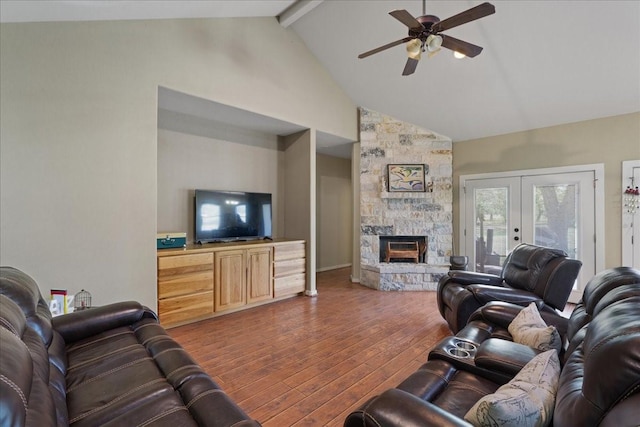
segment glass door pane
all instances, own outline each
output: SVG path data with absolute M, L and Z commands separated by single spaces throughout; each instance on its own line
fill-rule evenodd
M 577 215 L 577 186 L 573 184 L 559 184 L 553 185 L 533 185 L 533 214 L 534 218 L 533 237 L 534 244 L 563 250 L 568 253 L 571 258 L 576 258 L 578 252 Z
M 476 222 L 474 230 L 474 234 L 476 246 L 476 271 L 496 273 L 501 270 L 502 262 L 507 252 L 506 248 L 508 243 L 507 234 L 507 215 L 508 188 L 484 188 L 486 189 L 476 189 L 475 198 Z
M 500 274 L 506 256 L 518 241 L 519 225 L 519 206 L 520 178 L 470 180 L 466 182 L 467 205 L 473 208 L 466 210 L 465 231 L 466 253 L 471 253 L 469 267 L 475 271 L 494 274 Z
M 522 230 L 522 241 L 563 250 L 572 258 L 579 259 L 583 264 L 569 301 L 577 301 L 582 293 L 582 287 L 595 273 L 595 248 L 594 241 L 595 235 L 594 176 L 592 172 L 575 172 L 577 173 L 555 174 L 523 177 L 522 188 Z

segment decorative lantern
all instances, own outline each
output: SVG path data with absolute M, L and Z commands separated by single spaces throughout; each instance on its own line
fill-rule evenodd
M 91 294 L 83 289 L 74 296 L 74 311 L 77 311 L 86 309 L 91 308 L 91 301 L 92 299 Z

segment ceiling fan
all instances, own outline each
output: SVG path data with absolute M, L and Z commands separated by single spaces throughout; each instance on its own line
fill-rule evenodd
M 495 6 L 486 2 L 441 21 L 437 16 L 425 14 L 425 0 L 423 0 L 423 15 L 415 18 L 404 9 L 394 10 L 388 13 L 409 28 L 408 37 L 398 40 L 360 54 L 357 58 L 364 58 L 400 44 L 406 43 L 408 58 L 402 75 L 409 75 L 415 72 L 421 53 L 427 51 L 431 57 L 443 47 L 468 57 L 474 57 L 480 54 L 483 48 L 453 37 L 439 33 L 444 31 L 495 13 Z

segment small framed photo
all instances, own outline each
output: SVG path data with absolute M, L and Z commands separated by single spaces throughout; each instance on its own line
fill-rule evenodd
M 425 177 L 425 164 L 388 164 L 388 192 L 426 192 Z

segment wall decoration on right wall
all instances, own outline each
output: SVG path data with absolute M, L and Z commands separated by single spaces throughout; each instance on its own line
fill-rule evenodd
M 628 160 L 622 162 L 622 190 L 621 199 L 622 233 L 622 264 L 626 266 L 630 266 L 634 268 L 640 268 L 640 240 L 640 193 L 638 185 L 640 184 L 640 160 Z

